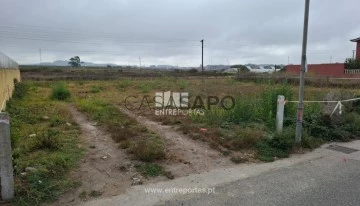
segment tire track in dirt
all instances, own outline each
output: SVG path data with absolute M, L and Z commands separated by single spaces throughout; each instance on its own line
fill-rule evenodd
M 88 121 L 86 116 L 80 112 L 72 105 L 69 109 L 73 116 L 74 121 L 78 124 L 81 130 L 80 140 L 81 138 L 81 146 L 85 149 L 87 153 L 80 162 L 79 168 L 76 168 L 71 174 L 72 178 L 81 183 L 80 187 L 66 193 L 56 202 L 52 205 L 77 205 L 82 202 L 99 196 L 104 197 L 109 197 L 123 193 L 130 187 L 132 182 L 131 178 L 138 175 L 133 165 L 134 161 L 129 159 L 129 157 L 123 150 L 119 149 L 117 144 L 112 139 L 110 135 L 102 131 Z
M 164 125 L 160 123 L 153 121 L 141 116 L 139 116 L 131 111 L 122 107 L 118 105 L 115 105 L 120 111 L 132 118 L 136 119 L 139 123 L 143 125 L 158 135 L 164 137 L 166 140 L 166 148 L 167 158 L 164 163 L 160 163 L 166 170 L 171 172 L 175 177 L 184 176 L 195 173 L 199 173 L 211 170 L 211 169 L 227 167 L 234 164 L 228 158 L 224 157 L 220 152 L 209 147 L 208 143 L 201 141 L 197 141 L 192 139 L 187 136 L 176 131 L 173 127 Z

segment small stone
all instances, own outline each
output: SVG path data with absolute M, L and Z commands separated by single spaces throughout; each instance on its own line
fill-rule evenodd
M 206 128 L 200 128 L 200 132 L 208 132 L 208 129 Z
M 93 122 L 95 123 L 91 123 L 92 126 L 97 126 L 97 122 Z
M 174 175 L 169 171 L 166 171 L 164 174 L 167 178 L 172 179 L 174 179 Z
M 32 137 L 30 138 L 35 137 L 36 137 L 36 134 L 30 134 L 29 137 Z
M 106 155 L 102 157 L 100 158 L 104 160 L 105 160 L 109 157 Z
M 26 167 L 25 170 L 25 172 L 35 172 L 38 170 L 36 168 L 32 167 Z
M 68 126 L 72 126 L 72 124 L 67 122 L 66 125 Z
M 120 171 L 125 172 L 129 171 L 128 170 L 126 167 L 126 166 L 123 165 L 118 167 Z
M 50 118 L 49 117 L 45 115 L 46 116 L 42 116 L 42 120 L 49 120 Z
M 28 175 L 27 174 L 26 172 L 22 172 L 21 174 L 20 172 L 20 176 L 24 177 Z
M 132 180 L 132 185 L 142 185 L 143 183 L 141 179 L 139 178 L 133 177 Z

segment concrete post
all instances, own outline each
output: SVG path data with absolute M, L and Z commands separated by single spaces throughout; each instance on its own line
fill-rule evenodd
M 14 179 L 13 175 L 12 154 L 11 145 L 10 130 L 9 117 L 7 113 L 0 113 L 0 171 L 1 191 L 1 195 L 2 199 L 6 201 L 10 200 L 14 198 Z
M 285 97 L 282 95 L 278 95 L 277 104 L 276 122 L 276 131 L 279 133 L 281 133 L 283 129 L 284 112 L 285 101 Z

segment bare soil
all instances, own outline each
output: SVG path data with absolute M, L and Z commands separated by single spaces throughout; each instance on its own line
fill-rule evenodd
M 139 116 L 131 111 L 122 107 L 117 106 L 123 113 L 137 120 L 141 124 L 158 135 L 164 137 L 166 141 L 166 151 L 167 157 L 165 162 L 160 163 L 166 170 L 170 172 L 176 177 L 184 176 L 195 173 L 199 173 L 211 170 L 210 169 L 227 167 L 233 165 L 229 158 L 224 156 L 217 150 L 210 148 L 209 144 L 200 140 L 194 140 L 186 135 L 176 131 L 174 127 L 160 124 L 161 123 L 150 120 L 143 116 Z
M 86 154 L 81 161 L 79 168 L 72 172 L 71 176 L 81 184 L 78 188 L 63 195 L 54 205 L 76 205 L 83 201 L 98 197 L 109 197 L 123 193 L 132 185 L 132 178 L 138 176 L 134 163 L 124 151 L 118 148 L 118 146 L 112 139 L 110 135 L 102 131 L 94 125 L 95 124 L 88 121 L 86 116 L 71 106 L 70 110 L 73 116 L 75 122 L 79 125 L 82 132 L 80 136 L 82 142 L 80 146 L 84 148 L 86 152 Z
M 125 193 L 127 189 L 131 187 L 134 177 L 140 179 L 144 184 L 167 180 L 167 177 L 162 177 L 146 179 L 137 172 L 135 166 L 140 163 L 133 159 L 112 140 L 111 135 L 98 128 L 95 123 L 90 122 L 85 115 L 78 111 L 75 107 L 71 106 L 70 110 L 73 116 L 74 120 L 79 126 L 82 132 L 80 136 L 82 142 L 80 146 L 85 149 L 86 154 L 82 160 L 78 169 L 74 170 L 71 174 L 72 178 L 77 180 L 80 184 L 80 186 L 66 193 L 56 202 L 52 205 L 58 206 L 69 205 L 77 205 L 82 202 L 97 198 L 110 197 Z M 205 172 L 215 168 L 224 168 L 233 165 L 229 158 L 223 156 L 220 152 L 209 147 L 208 143 L 194 140 L 183 134 L 177 131 L 173 128 L 137 115 L 128 110 L 118 106 L 119 109 L 130 117 L 135 119 L 141 124 L 160 136 L 164 137 L 166 141 L 166 159 L 157 163 L 164 167 L 168 174 L 174 177 L 186 176 L 190 174 Z

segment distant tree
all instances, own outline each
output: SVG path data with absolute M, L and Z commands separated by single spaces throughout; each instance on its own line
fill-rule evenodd
M 250 71 L 246 66 L 242 65 L 232 65 L 231 68 L 237 68 L 239 72 L 243 73 L 246 72 L 250 72 Z
M 360 59 L 347 58 L 345 61 L 345 69 L 360 69 Z
M 284 66 L 278 65 L 273 66 L 275 67 L 275 71 L 278 72 L 284 72 L 286 68 Z
M 110 68 L 111 68 L 113 67 L 109 64 L 105 67 Z
M 192 69 L 191 69 L 187 72 L 192 73 L 198 73 L 198 70 L 194 68 Z
M 80 57 L 79 56 L 75 56 L 71 58 L 70 59 L 68 63 L 70 65 L 73 67 L 80 67 L 81 65 Z

